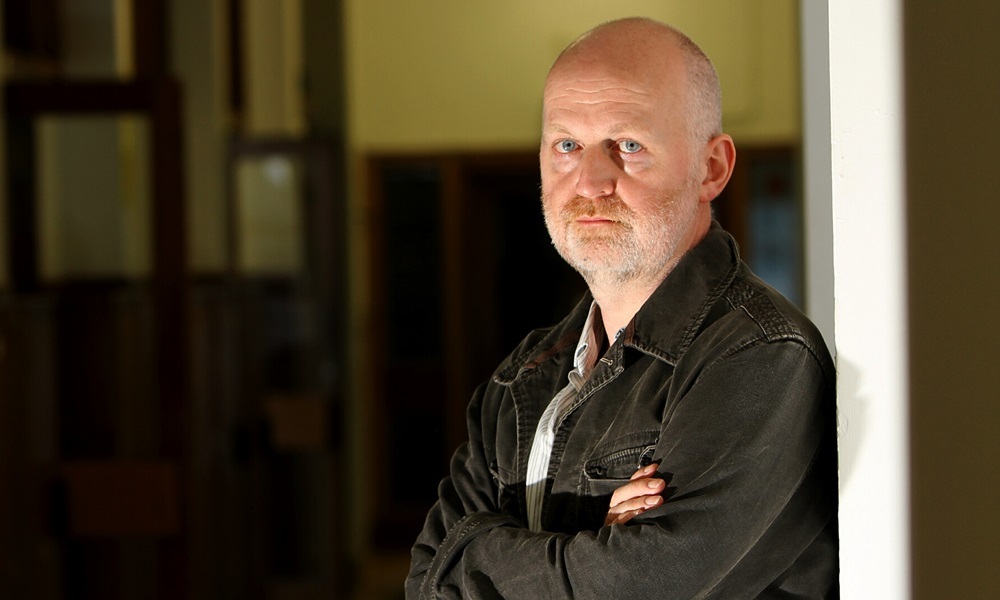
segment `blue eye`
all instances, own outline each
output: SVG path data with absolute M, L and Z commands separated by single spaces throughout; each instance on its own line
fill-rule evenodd
M 556 150 L 561 153 L 569 153 L 577 149 L 578 145 L 576 141 L 570 140 L 562 140 L 556 143 Z
M 634 140 L 626 139 L 618 142 L 618 147 L 620 151 L 629 154 L 636 153 L 642 150 L 643 146 Z

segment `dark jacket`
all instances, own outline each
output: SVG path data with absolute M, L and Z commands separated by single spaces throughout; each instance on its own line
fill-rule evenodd
M 617 598 L 828 598 L 837 596 L 835 376 L 831 359 L 817 330 L 794 306 L 752 274 L 739 258 L 734 240 L 714 223 L 704 240 L 686 254 L 596 366 L 555 436 L 542 521 L 544 533 L 526 529 L 525 472 L 534 433 L 541 413 L 566 380 L 591 300 L 589 295 L 556 327 L 531 333 L 476 393 L 468 410 L 469 441 L 457 451 L 413 551 L 406 598 L 570 598 L 607 600 Z M 658 477 L 667 480 L 666 502 L 623 525 L 603 526 L 611 495 L 641 466 L 658 461 Z

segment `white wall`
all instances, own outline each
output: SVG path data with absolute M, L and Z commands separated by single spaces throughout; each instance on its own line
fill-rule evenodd
M 803 10 L 806 71 L 806 103 L 816 103 L 807 115 L 806 149 L 811 205 L 817 220 L 810 225 L 817 243 L 809 245 L 812 261 L 828 264 L 828 250 L 823 249 L 828 217 L 822 205 L 831 189 L 836 346 L 838 377 L 840 476 L 841 589 L 843 598 L 890 600 L 910 598 L 909 533 L 907 319 L 905 240 L 905 215 L 900 8 L 899 1 L 841 0 L 831 3 L 810 0 Z M 828 64 L 822 48 L 824 23 L 828 23 L 829 49 Z M 829 279 L 823 276 L 812 289 L 822 296 Z M 828 97 L 830 109 L 828 121 L 823 109 Z

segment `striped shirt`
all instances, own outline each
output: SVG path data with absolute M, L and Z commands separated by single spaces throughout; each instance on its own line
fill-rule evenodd
M 594 326 L 598 309 L 596 302 L 592 302 L 590 310 L 574 355 L 574 367 L 568 374 L 569 383 L 553 397 L 539 420 L 529 457 L 526 478 L 526 493 L 529 530 L 537 532 L 541 530 L 541 520 L 545 489 L 547 484 L 549 466 L 555 433 L 570 407 L 574 404 L 580 390 L 596 364 L 600 347 Z

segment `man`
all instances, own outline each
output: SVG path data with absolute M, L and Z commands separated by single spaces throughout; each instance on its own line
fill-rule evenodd
M 736 160 L 733 141 L 721 131 L 721 95 L 713 66 L 693 42 L 669 26 L 645 19 L 628 19 L 605 24 L 580 37 L 554 62 L 545 85 L 540 159 L 544 218 L 556 249 L 585 279 L 591 293 L 556 327 L 531 333 L 476 393 L 468 411 L 469 441 L 458 450 L 416 544 L 406 588 L 408 598 L 825 598 L 837 596 L 836 467 L 833 364 L 817 331 L 790 303 L 754 276 L 739 259 L 732 239 L 712 221 L 710 203 L 726 185 Z

